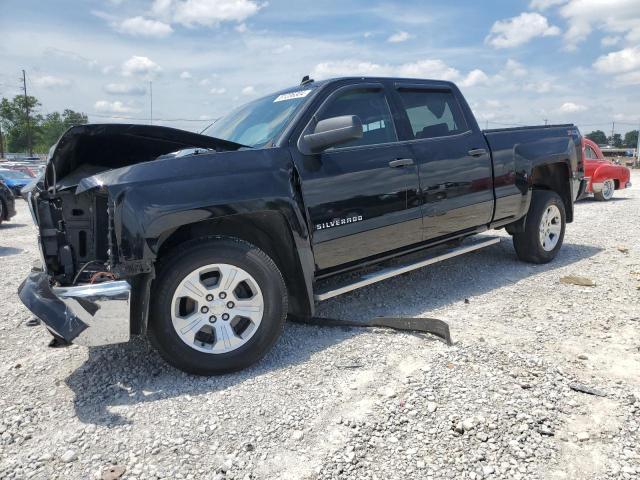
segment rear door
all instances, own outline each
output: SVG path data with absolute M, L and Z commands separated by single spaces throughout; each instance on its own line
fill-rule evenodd
M 362 138 L 315 154 L 304 155 L 296 146 L 292 146 L 292 153 L 300 174 L 303 197 L 312 228 L 312 242 L 317 269 L 325 270 L 420 242 L 422 238 L 422 222 L 418 191 L 419 186 L 416 166 L 411 156 L 411 147 L 399 143 L 385 88 L 379 83 L 364 83 L 340 87 L 330 94 L 313 115 L 300 136 L 310 132 L 319 120 L 344 115 L 357 115 L 362 121 L 364 133 Z
M 425 240 L 446 236 L 489 223 L 492 219 L 494 203 L 491 157 L 484 137 L 472 118 L 468 121 L 454 91 L 449 86 L 409 83 L 396 83 L 394 96 L 399 113 L 398 117 L 404 126 L 401 130 L 401 134 L 407 142 L 418 165 L 423 207 L 423 224 Z

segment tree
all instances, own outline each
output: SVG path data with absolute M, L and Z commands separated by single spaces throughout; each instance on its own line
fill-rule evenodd
M 36 98 L 32 96 L 27 96 L 26 101 L 24 96 L 20 95 L 14 97 L 11 101 L 5 98 L 0 101 L 0 122 L 6 135 L 7 150 L 15 152 L 27 151 L 29 147 L 29 140 L 31 140 L 31 145 L 37 145 L 39 136 L 39 125 L 42 121 L 42 117 L 38 112 L 40 104 Z M 25 106 L 28 105 L 30 113 L 28 123 Z
M 637 130 L 633 130 L 626 133 L 624 139 L 624 145 L 629 148 L 636 148 L 636 147 L 638 143 L 638 139 L 639 131 Z
M 45 152 L 53 145 L 54 145 L 65 131 L 74 126 L 88 123 L 88 118 L 86 114 L 73 111 L 69 109 L 65 109 L 63 113 L 53 112 L 47 115 L 44 119 L 41 125 L 41 134 L 37 146 L 37 150 Z
M 613 137 L 609 137 L 608 142 L 609 140 L 609 144 L 616 148 L 622 148 L 623 146 L 623 142 L 621 134 L 617 133 L 616 133 L 612 135 L 614 136 Z
M 607 137 L 605 133 L 601 130 L 595 130 L 585 136 L 589 139 L 598 145 L 602 145 L 607 143 Z

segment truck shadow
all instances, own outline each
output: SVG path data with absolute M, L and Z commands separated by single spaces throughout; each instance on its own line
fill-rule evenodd
M 167 365 L 144 339 L 136 339 L 126 344 L 89 348 L 87 361 L 66 379 L 66 383 L 75 394 L 74 405 L 77 416 L 84 423 L 112 426 L 135 422 L 136 406 L 142 403 L 165 400 L 184 395 L 196 396 L 233 387 L 260 376 L 287 369 L 303 363 L 315 354 L 362 333 L 363 329 L 353 328 L 318 327 L 288 322 L 280 339 L 272 351 L 257 365 L 237 373 L 215 377 L 199 377 L 183 373 Z M 417 316 L 516 282 L 530 276 L 568 266 L 597 254 L 601 249 L 589 245 L 565 244 L 556 260 L 548 265 L 528 265 L 518 261 L 510 242 L 504 240 L 500 244 L 380 283 L 323 303 L 317 308 L 317 317 L 363 320 L 370 318 L 373 303 L 378 316 Z M 437 341 L 428 337 L 424 341 Z

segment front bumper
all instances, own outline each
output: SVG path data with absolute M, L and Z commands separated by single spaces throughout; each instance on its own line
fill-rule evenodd
M 113 281 L 69 287 L 52 287 L 48 276 L 43 271 L 32 271 L 19 287 L 18 291 L 20 299 L 34 315 L 41 319 L 52 332 L 67 341 L 86 346 L 98 346 L 126 342 L 130 337 L 130 311 L 131 285 L 126 281 Z

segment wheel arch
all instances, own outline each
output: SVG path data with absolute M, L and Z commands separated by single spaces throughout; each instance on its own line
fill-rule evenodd
M 532 189 L 545 190 L 550 190 L 556 192 L 561 198 L 565 207 L 566 219 L 567 223 L 573 222 L 573 202 L 571 184 L 571 170 L 569 164 L 569 160 L 540 164 L 533 167 L 531 172 L 530 185 Z
M 285 281 L 289 297 L 289 313 L 298 316 L 312 316 L 313 310 L 312 277 L 305 273 L 289 223 L 283 214 L 277 211 L 262 211 L 258 212 L 237 214 L 185 224 L 164 234 L 157 245 L 157 259 L 161 258 L 182 243 L 195 239 L 210 236 L 226 236 L 238 238 L 254 245 L 271 257 L 281 271 Z

